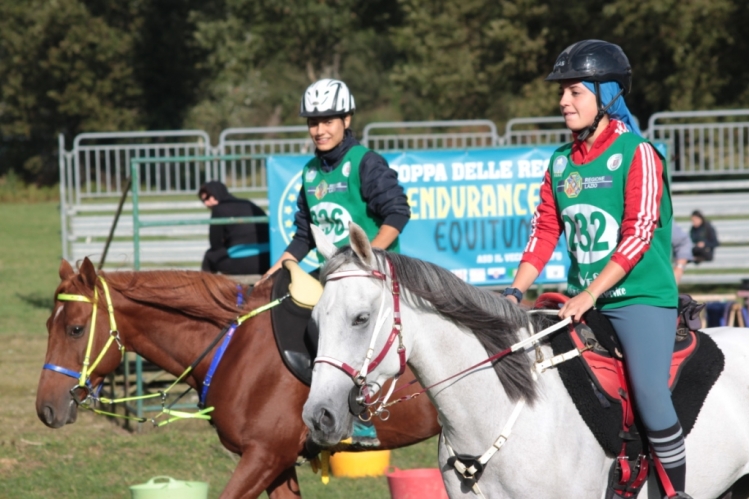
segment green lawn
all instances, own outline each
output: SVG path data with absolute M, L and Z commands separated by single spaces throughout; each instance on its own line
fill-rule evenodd
M 144 482 L 155 475 L 169 475 L 179 479 L 210 482 L 210 498 L 217 498 L 235 466 L 236 458 L 224 450 L 209 425 L 201 422 L 182 422 L 158 429 L 146 428 L 137 435 L 123 430 L 108 420 L 88 413 L 80 414 L 76 423 L 57 430 L 48 429 L 37 418 L 34 407 L 36 387 L 46 348 L 46 320 L 49 315 L 54 291 L 59 279 L 57 273 L 61 251 L 59 231 L 60 218 L 56 202 L 33 204 L 0 204 L 0 344 L 0 499 L 25 499 L 130 498 L 128 486 Z M 374 499 L 390 497 L 385 477 L 361 479 L 332 478 L 329 485 L 323 486 L 307 467 L 299 469 L 301 486 L 305 498 L 350 498 L 359 495 Z M 410 448 L 394 451 L 391 464 L 402 469 L 436 466 L 436 442 L 432 440 Z

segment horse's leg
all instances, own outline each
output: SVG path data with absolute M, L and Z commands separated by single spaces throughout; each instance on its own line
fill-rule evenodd
M 297 499 L 301 498 L 301 494 L 298 483 L 296 471 L 296 467 L 292 466 L 281 473 L 266 490 L 269 496 L 269 499 Z
M 242 456 L 230 480 L 219 499 L 257 499 L 262 492 L 269 488 L 279 480 L 283 481 L 281 477 L 288 472 L 287 464 L 279 463 L 274 454 L 258 446 L 251 446 L 242 450 Z M 291 497 L 298 498 L 300 495 L 290 495 L 286 496 L 278 495 L 272 499 Z M 283 488 L 276 485 L 277 490 Z

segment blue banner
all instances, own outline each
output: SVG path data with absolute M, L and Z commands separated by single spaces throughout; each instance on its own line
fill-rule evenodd
M 475 285 L 503 285 L 511 283 L 529 236 L 531 219 L 540 198 L 539 191 L 549 160 L 556 146 L 514 147 L 468 150 L 414 151 L 382 154 L 395 171 L 409 199 L 412 215 L 401 237 L 401 253 L 435 263 L 450 270 L 464 280 Z M 271 259 L 278 259 L 293 236 L 296 202 L 301 186 L 301 171 L 310 156 L 270 156 L 267 162 L 271 224 Z M 549 262 L 536 283 L 565 283 L 569 263 L 563 237 Z M 310 270 L 317 266 L 317 258 L 313 251 L 304 261 L 304 267 Z

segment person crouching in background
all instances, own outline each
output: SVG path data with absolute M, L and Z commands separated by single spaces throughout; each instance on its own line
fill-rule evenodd
M 269 232 L 268 223 L 242 223 L 244 224 L 211 225 L 209 232 L 210 247 L 206 252 L 200 269 L 207 272 L 234 275 L 263 274 L 270 268 L 269 241 Z M 261 217 L 267 215 L 262 209 L 250 201 L 232 196 L 224 184 L 218 181 L 210 181 L 200 187 L 198 195 L 205 206 L 211 210 L 211 218 L 246 217 Z

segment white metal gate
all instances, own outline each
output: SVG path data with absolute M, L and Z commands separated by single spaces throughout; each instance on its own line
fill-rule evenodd
M 655 113 L 649 118 L 648 135 L 650 139 L 668 142 L 673 158 L 672 173 L 674 177 L 686 178 L 692 176 L 749 174 L 749 109 L 736 110 L 669 112 Z
M 367 124 L 363 132 L 362 144 L 371 149 L 378 151 L 402 150 L 443 149 L 491 147 L 502 144 L 494 123 L 488 120 L 454 120 L 450 121 L 384 122 Z M 434 131 L 440 129 L 444 131 Z
M 250 128 L 229 128 L 220 133 L 219 144 L 215 154 L 250 155 L 259 157 L 242 159 L 221 162 L 222 179 L 231 190 L 250 192 L 266 192 L 267 184 L 264 156 L 275 154 L 311 154 L 314 148 L 309 136 L 307 126 L 256 127 Z

